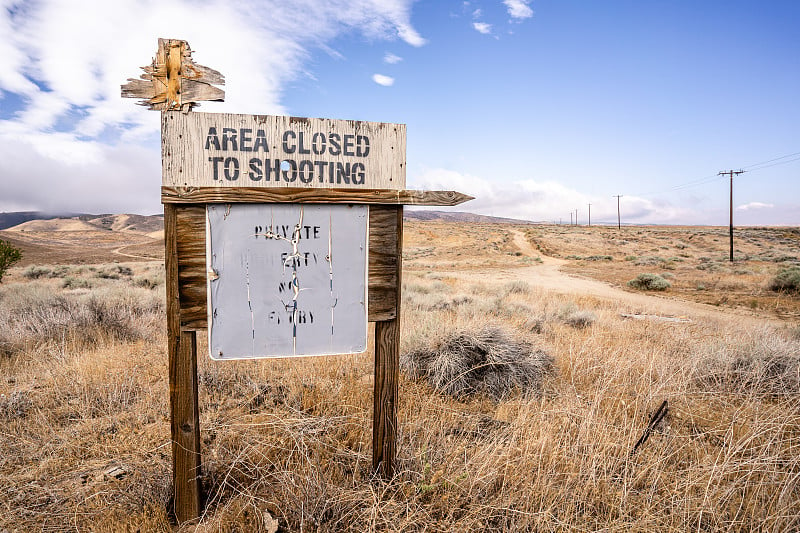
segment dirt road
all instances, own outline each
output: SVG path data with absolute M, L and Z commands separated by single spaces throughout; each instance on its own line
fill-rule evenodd
M 543 255 L 534 248 L 521 231 L 511 229 L 514 243 L 523 255 L 541 258 L 541 263 L 534 266 L 501 270 L 496 272 L 493 278 L 495 282 L 505 283 L 518 280 L 524 281 L 537 288 L 567 295 L 590 296 L 614 301 L 621 304 L 621 312 L 632 314 L 658 315 L 665 317 L 685 317 L 691 319 L 703 318 L 729 321 L 734 318 L 753 324 L 783 325 L 781 321 L 755 315 L 746 311 L 734 309 L 723 309 L 699 303 L 672 298 L 667 295 L 657 295 L 650 293 L 630 292 L 600 281 L 565 274 L 560 268 L 568 261 Z M 474 278 L 486 282 L 486 274 L 474 272 L 453 272 L 456 276 L 466 280 Z

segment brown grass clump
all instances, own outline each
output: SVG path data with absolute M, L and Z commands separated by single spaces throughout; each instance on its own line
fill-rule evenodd
M 773 330 L 762 329 L 738 334 L 736 338 L 719 340 L 704 347 L 698 359 L 694 374 L 694 378 L 698 385 L 726 392 L 760 396 L 769 395 L 796 398 L 800 395 L 800 342 L 794 339 L 788 339 Z
M 412 377 L 425 379 L 437 390 L 459 398 L 478 393 L 485 394 L 496 400 L 505 399 L 517 390 L 527 397 L 539 391 L 542 380 L 552 367 L 553 358 L 542 350 L 535 349 L 527 343 L 518 339 L 507 329 L 497 326 L 485 326 L 475 330 L 462 330 L 450 332 L 427 349 L 420 349 L 404 354 L 401 358 L 401 365 Z

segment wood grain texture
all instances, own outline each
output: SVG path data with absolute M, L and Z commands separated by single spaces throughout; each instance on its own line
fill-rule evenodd
M 197 386 L 196 333 L 191 331 L 180 331 L 180 305 L 178 271 L 178 261 L 179 253 L 176 209 L 172 206 L 165 206 L 165 250 L 168 344 L 169 390 L 170 402 L 173 469 L 174 505 L 177 520 L 181 523 L 197 519 L 201 511 L 200 466 L 201 462 L 198 396 Z
M 205 207 L 200 205 L 181 205 L 167 204 L 165 210 L 170 206 L 176 211 L 177 244 L 176 242 L 179 286 L 180 327 L 184 330 L 197 330 L 207 328 L 207 294 L 205 214 Z M 396 316 L 397 295 L 395 289 L 397 282 L 396 206 L 370 206 L 369 223 L 368 302 L 368 321 L 373 322 L 389 320 Z
M 315 203 L 320 204 L 336 203 L 390 205 L 453 206 L 473 199 L 473 197 L 454 191 L 433 191 L 381 189 L 359 189 L 303 188 L 291 187 L 281 188 L 227 187 L 164 187 L 162 189 L 162 203 L 177 203 L 181 204 L 194 203 Z
M 337 187 L 361 189 L 404 189 L 406 178 L 406 125 L 345 120 L 258 115 L 165 112 L 162 116 L 162 185 L 172 187 L 248 187 L 265 188 L 288 187 L 323 188 Z M 279 168 L 283 160 L 290 166 L 283 170 Z
M 206 236 L 206 211 L 204 206 L 180 206 L 177 210 L 177 219 L 176 224 L 178 239 L 178 269 L 181 327 L 185 329 L 198 329 L 206 327 L 207 317 Z
M 382 477 L 387 480 L 393 478 L 396 454 L 397 430 L 397 411 L 399 372 L 401 279 L 402 265 L 399 258 L 394 266 L 396 283 L 395 288 L 397 305 L 396 310 L 397 316 L 390 320 L 375 323 L 375 364 L 373 410 L 373 468 L 379 471 Z M 403 207 L 386 207 L 386 211 L 393 210 L 397 257 L 401 258 L 402 246 Z
M 398 240 L 397 217 L 398 206 L 370 206 L 369 235 L 368 292 L 369 297 L 368 310 L 370 320 L 376 322 L 390 320 L 397 316 L 398 296 L 397 288 L 400 282 L 398 275 L 399 271 L 400 249 Z

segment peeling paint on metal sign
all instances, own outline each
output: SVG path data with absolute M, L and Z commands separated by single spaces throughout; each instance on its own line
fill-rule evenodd
M 230 359 L 358 353 L 365 350 L 367 341 L 367 236 L 368 210 L 366 206 L 336 205 L 263 204 L 207 205 L 207 258 L 209 305 L 209 348 L 212 359 Z

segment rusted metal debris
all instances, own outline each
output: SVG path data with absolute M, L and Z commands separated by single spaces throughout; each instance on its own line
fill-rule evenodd
M 639 448 L 641 446 L 646 442 L 652 433 L 668 413 L 668 401 L 665 399 L 654 414 L 652 416 L 647 427 L 640 438 L 636 443 L 631 451 L 631 456 L 635 454 Z
M 142 98 L 137 104 L 147 106 L 154 111 L 179 110 L 187 112 L 197 105 L 199 101 L 224 101 L 225 92 L 214 85 L 225 85 L 224 77 L 220 72 L 195 63 L 191 58 L 191 49 L 186 41 L 175 39 L 159 39 L 156 55 L 150 66 L 141 67 L 144 72 L 139 78 L 129 78 L 127 83 L 121 86 L 121 97 Z

